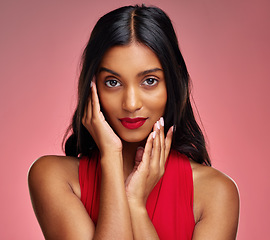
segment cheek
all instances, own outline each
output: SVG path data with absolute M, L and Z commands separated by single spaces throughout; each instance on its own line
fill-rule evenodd
M 162 97 L 158 98 L 155 104 L 155 110 L 159 112 L 159 114 L 163 116 L 164 115 L 167 101 L 167 97 L 165 94 L 165 96 L 163 95 Z
M 121 106 L 121 96 L 120 98 L 119 94 L 111 94 L 101 93 L 99 96 L 99 98 L 101 109 L 106 119 L 111 126 L 114 126 L 115 118 L 117 115 L 118 114 L 119 116 L 119 110 L 120 110 L 119 106 Z
M 107 116 L 108 116 L 114 111 L 113 106 L 115 106 L 114 100 L 115 98 L 110 97 L 105 94 L 101 94 L 103 93 L 99 94 L 99 99 L 101 107 L 101 109 L 104 115 Z
M 145 98 L 145 102 L 147 102 L 149 107 L 155 115 L 160 115 L 160 116 L 164 114 L 166 106 L 167 100 L 167 93 L 166 88 L 165 88 L 160 91 L 154 93 L 148 96 L 146 100 Z

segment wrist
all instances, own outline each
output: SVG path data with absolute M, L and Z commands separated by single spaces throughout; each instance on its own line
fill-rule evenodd
M 137 211 L 142 213 L 146 211 L 147 212 L 146 208 L 146 204 L 142 201 L 140 201 L 133 199 L 128 199 L 128 202 L 130 210 L 131 211 L 137 212 Z
M 149 216 L 146 208 L 145 205 L 134 203 L 136 202 L 130 202 L 129 200 L 128 204 L 129 202 L 129 207 L 131 219 L 135 220 L 133 221 L 141 220 L 145 218 L 149 218 Z
M 100 151 L 100 155 L 101 159 L 106 159 L 104 160 L 113 159 L 118 159 L 122 160 L 122 151 L 111 150 L 109 151 Z
M 118 152 L 107 152 L 105 153 L 100 153 L 101 164 L 102 168 L 107 167 L 107 166 L 111 168 L 111 167 L 116 166 L 123 166 L 123 162 L 122 153 Z

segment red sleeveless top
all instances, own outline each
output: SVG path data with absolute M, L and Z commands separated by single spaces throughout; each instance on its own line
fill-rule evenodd
M 154 188 L 148 198 L 146 207 L 150 218 L 158 234 L 160 239 L 181 240 L 191 240 L 195 224 L 193 212 L 193 179 L 191 166 L 187 157 L 172 149 L 167 160 L 165 168 L 165 172 L 163 176 Z M 89 161 L 88 157 L 84 157 L 80 160 L 79 171 L 79 178 L 81 190 L 81 200 L 95 225 L 97 223 L 99 207 L 100 188 L 101 180 L 101 168 L 99 158 L 99 154 L 94 154 Z

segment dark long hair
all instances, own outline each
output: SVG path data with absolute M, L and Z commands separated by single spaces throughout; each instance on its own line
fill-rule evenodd
M 172 148 L 176 150 L 197 162 L 211 165 L 206 146 L 203 134 L 195 119 L 190 100 L 190 80 L 186 65 L 179 49 L 177 38 L 171 22 L 168 16 L 160 9 L 156 7 L 137 6 L 130 6 L 122 7 L 108 13 L 99 19 L 92 32 L 88 43 L 84 51 L 82 58 L 82 67 L 79 79 L 78 90 L 78 103 L 70 126 L 64 138 L 65 144 L 65 152 L 67 156 L 86 156 L 90 154 L 91 150 L 95 149 L 96 145 L 93 139 L 82 123 L 82 119 L 90 92 L 90 84 L 97 71 L 102 58 L 108 49 L 114 46 L 122 46 L 127 45 L 134 41 L 141 43 L 147 46 L 156 54 L 160 61 L 163 68 L 167 87 L 167 102 L 164 116 L 165 124 L 165 132 L 167 132 L 170 126 L 175 125 L 176 128 L 172 145 Z M 70 131 L 71 135 L 67 137 Z

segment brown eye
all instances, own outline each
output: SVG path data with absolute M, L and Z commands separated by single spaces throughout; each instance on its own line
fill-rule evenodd
M 148 79 L 144 80 L 143 85 L 149 86 L 153 86 L 157 84 L 158 82 L 158 80 L 154 78 L 146 78 Z
M 112 79 L 114 80 L 107 80 L 105 83 L 106 86 L 111 88 L 120 86 L 120 83 L 116 80 Z

